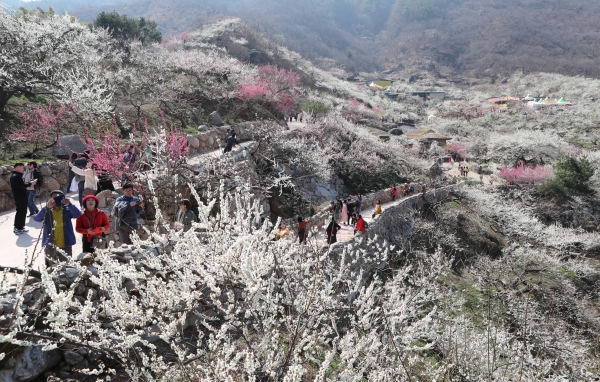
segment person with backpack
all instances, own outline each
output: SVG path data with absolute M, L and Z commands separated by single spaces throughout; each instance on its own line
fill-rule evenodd
M 42 235 L 42 245 L 45 249 L 46 259 L 46 266 L 50 266 L 56 261 L 68 261 L 68 258 L 58 251 L 58 248 L 68 256 L 72 256 L 72 247 L 76 242 L 75 234 L 72 223 L 72 219 L 76 219 L 81 216 L 81 211 L 67 199 L 61 190 L 53 190 L 51 194 L 46 206 L 32 218 L 34 221 L 43 222 Z
M 129 183 L 126 183 L 122 185 L 123 195 L 116 199 L 112 214 L 117 217 L 117 228 L 121 243 L 131 245 L 132 243 L 131 238 L 131 234 L 138 229 L 137 213 L 142 207 L 139 197 L 133 196 L 133 184 Z
M 23 178 L 24 167 L 25 167 L 24 163 L 15 163 L 13 167 L 13 171 L 10 177 L 10 181 L 11 189 L 16 207 L 16 212 L 14 220 L 14 228 L 13 232 L 17 235 L 23 234 L 28 232 L 25 227 L 28 203 L 28 188 L 33 184 L 35 185 L 36 181 L 32 180 L 29 182 L 25 182 Z
M 197 221 L 196 215 L 192 210 L 191 202 L 187 199 L 182 199 L 179 203 L 180 208 L 175 217 L 175 229 L 179 230 L 183 230 L 185 232 L 191 229 L 193 222 Z
M 32 217 L 39 212 L 34 200 L 36 193 L 39 189 L 43 183 L 42 175 L 38 168 L 36 161 L 32 161 L 27 164 L 28 169 L 25 174 L 24 178 L 24 182 L 28 183 L 34 180 L 38 180 L 27 188 L 28 198 L 28 203 L 29 213 L 28 217 Z
M 106 214 L 98 208 L 99 200 L 93 195 L 87 195 L 83 200 L 84 209 L 82 214 L 76 220 L 76 232 L 82 234 L 82 252 L 90 253 L 94 253 L 96 248 L 99 244 L 100 239 L 95 239 L 95 237 L 103 238 L 106 231 L 111 227 Z M 105 243 L 100 245 L 105 246 L 106 242 Z

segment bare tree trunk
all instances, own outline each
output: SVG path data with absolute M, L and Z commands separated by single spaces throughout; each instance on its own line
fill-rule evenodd
M 5 108 L 8 102 L 13 96 L 15 93 L 14 91 L 10 91 L 6 90 L 2 87 L 0 87 L 0 115 L 4 115 L 5 113 Z

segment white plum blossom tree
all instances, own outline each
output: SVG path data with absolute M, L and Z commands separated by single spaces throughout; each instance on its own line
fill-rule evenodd
M 51 13 L 35 12 L 18 15 L 4 7 L 0 7 L 0 112 L 4 112 L 7 103 L 15 95 L 41 96 L 50 97 L 62 104 L 77 104 L 80 111 L 90 116 L 104 113 L 111 109 L 112 88 L 103 75 L 102 61 L 105 55 L 110 55 L 110 37 L 102 31 L 93 31 L 69 15 L 59 15 Z

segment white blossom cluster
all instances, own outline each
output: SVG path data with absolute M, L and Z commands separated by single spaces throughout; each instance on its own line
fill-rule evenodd
M 113 93 L 112 89 L 103 76 L 104 70 L 102 63 L 104 58 L 111 58 L 110 37 L 102 31 L 91 31 L 89 27 L 80 23 L 69 15 L 50 15 L 30 14 L 18 17 L 6 8 L 0 6 L 0 91 L 10 94 L 42 95 L 54 99 L 63 104 L 75 104 L 89 115 L 97 115 L 107 112 L 110 108 Z

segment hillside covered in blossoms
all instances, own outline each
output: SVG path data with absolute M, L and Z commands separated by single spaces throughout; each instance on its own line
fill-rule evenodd
M 180 381 L 485 381 L 592 381 L 600 378 L 600 201 L 599 80 L 512 68 L 496 81 L 449 76 L 415 63 L 384 72 L 348 70 L 348 66 L 321 56 L 308 60 L 237 17 L 221 17 L 181 33 L 162 36 L 150 20 L 118 19 L 134 27 L 117 31 L 81 23 L 76 17 L 44 11 L 0 9 L 0 210 L 10 212 L 18 202 L 10 186 L 15 163 L 37 161 L 44 178 L 38 204 L 47 208 L 60 188 L 76 205 L 77 191 L 71 193 L 67 163 L 55 155 L 65 148 L 66 137 L 78 136 L 86 153 L 92 177 L 112 182 L 114 189 L 93 189 L 98 210 L 105 211 L 109 228 L 97 234 L 109 243 L 90 252 L 74 243 L 71 256 L 56 245 L 61 257 L 50 258 L 47 241 L 32 239 L 18 267 L 2 263 L 10 255 L 0 248 L 0 380 L 29 381 Z M 119 233 L 119 200 L 127 191 L 136 194 L 138 215 L 129 245 Z M 344 208 L 360 199 L 367 226 L 353 225 L 335 209 L 336 197 L 348 201 Z M 331 240 L 332 217 L 340 226 L 338 240 Z M 183 220 L 179 211 L 193 211 L 194 220 Z M 41 213 L 40 238 L 47 222 Z M 10 229 L 6 217 L 0 229 Z

